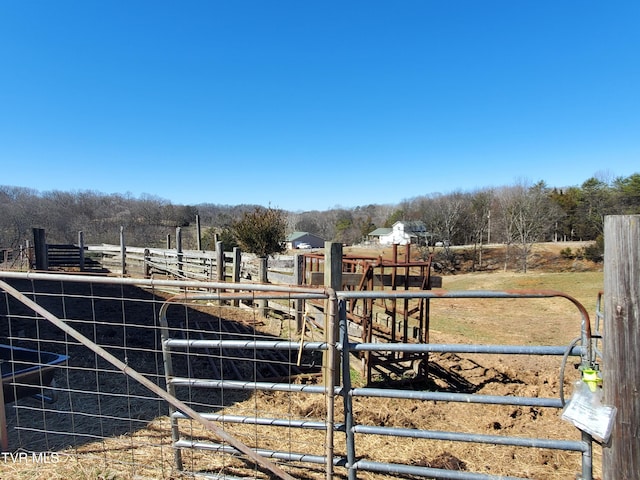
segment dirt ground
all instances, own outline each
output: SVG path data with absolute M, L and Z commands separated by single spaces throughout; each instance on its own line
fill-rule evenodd
M 101 439 L 93 442 L 80 435 L 76 444 L 65 446 L 66 436 L 55 437 L 50 445 L 39 445 L 41 435 L 37 432 L 19 439 L 27 450 L 60 449 L 62 460 L 52 464 L 0 463 L 0 478 L 87 478 L 111 479 L 182 478 L 175 469 L 165 406 L 135 387 L 128 391 L 136 395 L 132 423 L 100 421 Z M 581 319 L 573 304 L 565 298 L 485 301 L 453 300 L 434 301 L 431 305 L 431 343 L 466 343 L 544 345 L 566 345 L 580 333 Z M 561 418 L 558 410 L 541 408 L 358 397 L 354 399 L 354 418 L 358 424 L 427 430 L 449 430 L 462 433 L 580 440 L 580 432 Z M 480 473 L 546 480 L 570 479 L 580 472 L 580 455 L 561 451 L 459 442 L 406 439 L 376 435 L 359 435 L 357 458 Z M 408 388 L 506 396 L 515 395 L 558 398 L 562 389 L 568 397 L 578 376 L 575 358 L 568 362 L 565 378 L 560 378 L 562 358 L 456 354 L 430 355 L 430 379 Z M 450 290 L 552 289 L 565 292 L 583 303 L 591 315 L 603 281 L 600 265 L 562 258 L 558 252 L 568 244 L 537 246 L 529 273 L 501 272 L 502 259 L 499 249 L 486 249 L 485 262 L 497 267 L 469 274 L 463 267 L 454 275 L 444 275 L 443 287 Z M 278 392 L 261 392 L 212 401 L 223 414 L 250 411 L 273 415 L 276 411 L 293 418 L 322 418 L 326 409 L 324 398 Z M 260 434 L 261 448 L 281 448 L 323 454 L 324 432 L 291 431 L 284 438 L 278 433 Z M 185 464 L 195 469 L 235 476 L 266 478 L 265 474 L 232 459 L 216 465 L 206 453 L 185 453 Z M 267 320 L 245 311 L 236 311 L 229 320 L 259 329 L 266 336 L 292 330 L 288 320 Z M 87 333 L 100 342 L 115 345 L 140 341 L 143 324 L 123 334 L 106 325 L 103 331 L 92 331 L 86 324 Z M 154 318 L 153 303 L 146 300 L 146 293 L 131 291 L 126 296 L 142 298 L 128 306 L 127 317 Z M 97 317 L 122 316 L 119 290 L 104 293 Z M 96 306 L 84 301 L 84 286 L 74 290 L 67 286 L 65 290 L 73 295 L 74 316 L 93 318 Z M 116 388 L 122 376 L 105 370 L 100 378 L 94 376 L 85 390 Z M 140 359 L 127 359 L 152 375 L 157 374 L 158 354 L 141 354 Z M 249 443 L 256 438 L 255 426 L 226 424 L 227 431 Z M 322 467 L 285 467 L 295 478 L 323 478 Z M 106 415 L 124 408 L 132 409 L 132 402 L 121 404 L 113 397 L 113 404 L 99 406 Z M 78 409 L 78 398 L 59 398 L 58 410 Z M 94 367 L 95 358 L 84 358 L 77 352 L 71 354 L 78 366 Z M 197 439 L 212 438 L 210 433 L 192 425 L 190 434 Z M 600 478 L 601 450 L 596 446 L 594 453 L 595 478 Z M 359 478 L 400 478 L 404 476 L 359 472 Z M 66 379 L 67 385 L 78 385 L 83 381 L 78 370 Z M 337 434 L 336 454 L 345 454 L 344 438 Z M 82 413 L 99 407 L 85 398 Z M 62 308 L 52 296 L 50 309 L 62 313 Z M 86 429 L 95 428 L 96 417 L 88 416 Z M 336 467 L 336 478 L 346 478 L 344 470 Z M 343 405 L 338 399 L 334 405 L 339 417 Z M 74 431 L 84 434 L 83 425 L 73 425 Z M 357 383 L 361 377 L 355 369 L 352 380 Z M 46 339 L 56 332 L 38 332 Z

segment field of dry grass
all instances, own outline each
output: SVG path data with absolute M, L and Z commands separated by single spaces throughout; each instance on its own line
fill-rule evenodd
M 520 344 L 529 345 L 566 345 L 580 334 L 580 317 L 574 305 L 562 297 L 557 299 L 460 300 L 438 299 L 431 301 L 431 342 L 436 343 Z M 362 424 L 528 437 L 580 439 L 579 431 L 561 419 L 559 412 L 535 407 L 489 406 L 393 399 L 357 398 L 354 404 L 356 421 Z M 562 480 L 574 477 L 580 470 L 580 456 L 560 451 L 448 442 L 422 441 L 370 435 L 358 438 L 358 456 L 375 460 L 546 480 Z M 104 441 L 87 444 L 78 449 L 62 452 L 61 460 L 55 464 L 39 465 L 37 469 L 27 464 L 0 464 L 0 478 L 41 479 L 50 480 L 68 478 L 105 479 L 182 478 L 173 467 L 168 419 L 161 416 L 149 422 L 146 428 Z M 505 355 L 468 355 L 442 354 L 429 357 L 440 368 L 454 373 L 461 383 L 471 386 L 477 394 L 557 397 L 560 389 L 560 358 L 527 358 Z M 558 268 L 557 250 L 545 251 L 540 246 L 538 266 L 547 262 L 555 268 L 537 268 L 525 273 L 484 272 L 448 275 L 443 278 L 443 288 L 450 290 L 495 290 L 534 289 L 557 290 L 576 298 L 592 316 L 603 277 L 597 266 Z M 280 412 L 295 417 L 322 415 L 326 407 L 323 399 L 282 393 L 259 393 L 233 405 L 234 411 Z M 240 461 L 216 465 L 206 453 L 190 453 L 186 463 L 197 469 L 249 477 L 265 478 L 264 473 L 248 470 Z M 285 448 L 289 445 L 304 445 L 314 453 L 322 454 L 323 432 L 293 432 L 282 438 L 275 435 L 262 446 L 266 448 Z M 287 471 L 296 478 L 323 478 L 323 469 L 287 467 Z M 242 425 L 227 425 L 228 430 L 239 438 L 249 441 L 255 433 L 253 427 Z M 578 373 L 570 367 L 564 382 L 567 390 Z M 596 479 L 600 476 L 600 451 L 596 448 L 594 462 Z M 397 476 L 360 473 L 359 478 L 398 478 Z M 336 453 L 344 453 L 344 440 L 337 435 Z M 198 438 L 210 437 L 209 433 L 196 428 L 192 434 Z M 344 471 L 336 468 L 336 478 L 344 478 Z M 337 401 L 335 407 L 339 414 L 343 406 Z

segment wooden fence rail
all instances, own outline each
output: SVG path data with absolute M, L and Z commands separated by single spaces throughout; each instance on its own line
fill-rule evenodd
M 148 277 L 155 275 L 163 275 L 194 280 L 233 281 L 238 282 L 245 280 L 259 280 L 259 260 L 256 255 L 242 252 L 237 248 L 230 252 L 202 250 L 185 250 L 181 252 L 175 249 L 146 248 L 125 246 L 124 251 L 125 274 Z M 86 245 L 87 256 L 114 273 L 122 274 L 123 256 L 123 246 L 110 244 Z M 268 259 L 267 280 L 272 283 L 283 284 L 297 284 L 294 265 L 296 265 L 295 255 L 278 255 Z

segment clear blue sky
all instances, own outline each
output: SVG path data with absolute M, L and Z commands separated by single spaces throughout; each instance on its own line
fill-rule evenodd
M 262 204 L 294 211 L 398 202 L 416 196 L 542 180 L 555 187 L 578 185 L 593 175 L 627 176 L 640 171 L 640 1 L 634 0 L 611 2 L 584 0 L 420 1 L 184 1 L 0 0 L 0 184 L 27 187 L 41 191 L 60 190 L 159 196 L 176 204 Z

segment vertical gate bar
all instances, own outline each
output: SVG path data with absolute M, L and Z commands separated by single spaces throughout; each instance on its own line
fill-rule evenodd
M 159 317 L 160 333 L 161 337 L 162 353 L 164 365 L 166 387 L 169 394 L 176 397 L 175 386 L 170 382 L 174 375 L 170 347 L 165 346 L 165 342 L 171 337 L 167 319 L 165 314 L 161 314 Z M 180 440 L 179 426 L 178 424 L 179 420 L 172 414 L 176 411 L 173 405 L 169 404 L 169 417 L 171 428 L 172 443 L 174 444 Z M 183 471 L 183 466 L 181 449 L 174 447 L 174 459 L 177 471 Z M 167 306 L 161 308 L 168 308 L 168 303 Z
M 592 457 L 593 443 L 592 438 L 587 432 L 582 432 L 582 439 L 585 443 L 587 447 L 583 452 L 581 457 L 582 461 L 582 475 L 580 480 L 592 480 Z
M 356 469 L 352 468 L 355 462 L 355 436 L 353 430 L 353 398 L 351 394 L 352 387 L 350 373 L 350 357 L 349 340 L 347 320 L 346 302 L 343 298 L 339 304 L 339 315 L 340 337 L 339 345 L 342 357 L 342 385 L 341 394 L 343 398 L 345 433 L 346 438 L 347 462 L 348 476 L 349 480 L 356 480 Z
M 394 243 L 392 247 L 392 274 L 391 287 L 394 292 L 396 290 L 397 272 L 397 247 L 398 245 Z M 396 331 L 397 327 L 396 323 L 397 315 L 397 299 L 394 297 L 392 300 L 392 316 L 391 327 L 392 325 L 391 334 L 391 342 L 396 342 Z M 396 355 L 394 352 L 394 359 Z M 384 284 L 383 287 L 384 290 Z
M 328 288 L 329 297 L 327 302 L 328 308 L 326 322 L 328 348 L 326 357 L 328 362 L 325 379 L 327 412 L 326 427 L 325 453 L 326 461 L 326 480 L 333 480 L 334 435 L 335 417 L 335 393 L 336 377 L 339 377 L 339 371 L 336 373 L 336 367 L 339 363 L 337 358 L 338 352 L 336 346 L 336 338 L 338 331 L 336 327 L 338 319 L 338 300 L 334 289 Z

